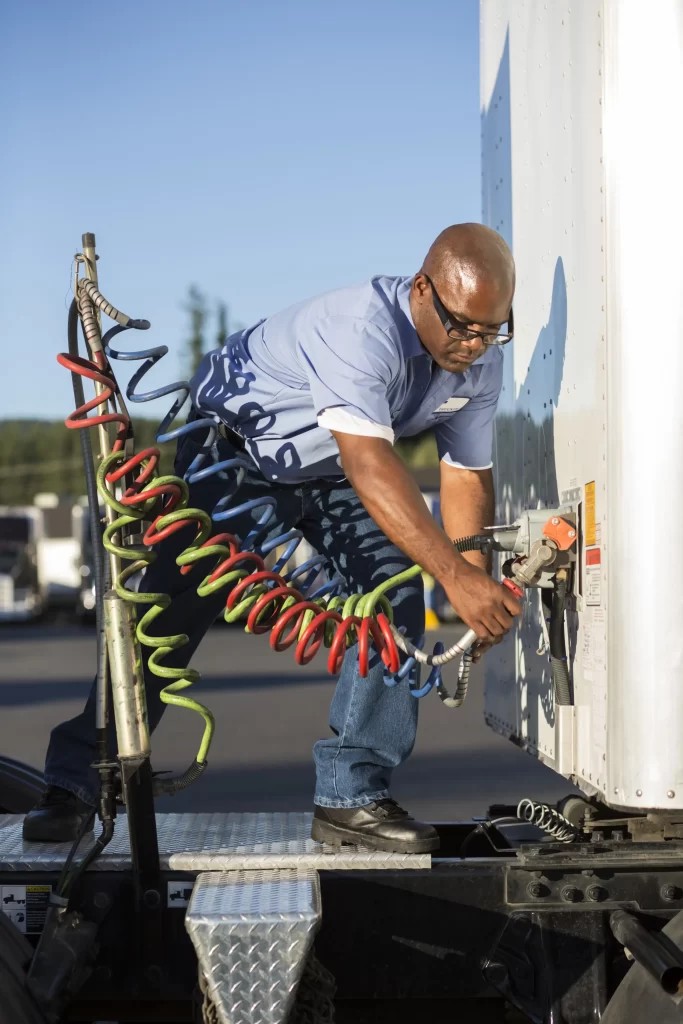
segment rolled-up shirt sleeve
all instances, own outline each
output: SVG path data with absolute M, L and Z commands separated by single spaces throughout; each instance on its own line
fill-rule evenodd
M 501 352 L 496 352 L 496 357 L 487 365 L 480 381 L 480 388 L 464 407 L 436 426 L 435 433 L 438 452 L 441 460 L 457 468 L 480 470 L 491 468 L 492 464 L 493 430 L 495 414 L 502 383 L 503 358 Z
M 387 392 L 399 369 L 399 358 L 394 345 L 385 333 L 373 324 L 360 318 L 333 316 L 321 321 L 313 332 L 296 345 L 307 376 L 318 424 L 328 429 L 364 436 L 381 437 L 393 443 L 394 435 Z

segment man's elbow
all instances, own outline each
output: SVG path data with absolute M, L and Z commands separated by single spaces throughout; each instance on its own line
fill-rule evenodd
M 460 466 L 454 466 L 442 460 L 440 464 L 440 470 L 441 486 L 443 490 L 454 489 L 477 489 L 483 491 L 493 491 L 494 486 L 493 471 L 491 467 L 483 469 L 472 469 Z

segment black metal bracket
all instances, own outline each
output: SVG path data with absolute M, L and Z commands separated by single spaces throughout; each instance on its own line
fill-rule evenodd
M 137 919 L 136 936 L 140 960 L 143 965 L 144 978 L 149 987 L 155 989 L 161 986 L 165 977 L 163 965 L 163 913 L 164 907 L 153 790 L 153 773 L 149 759 L 145 759 L 131 775 L 123 780 L 123 787 L 131 849 L 135 912 Z

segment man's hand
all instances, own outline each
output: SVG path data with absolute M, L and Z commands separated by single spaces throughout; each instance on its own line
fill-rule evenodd
M 468 580 L 457 577 L 452 585 L 443 584 L 451 602 L 467 624 L 482 638 L 473 651 L 473 660 L 477 662 L 489 647 L 500 641 L 512 622 L 511 616 L 519 613 L 520 605 L 505 588 L 488 580 L 489 586 L 481 578 L 481 571 L 485 569 L 490 573 L 490 558 L 479 552 L 468 552 L 462 557 L 477 570 Z M 441 509 L 446 533 L 454 538 L 483 533 L 484 527 L 494 522 L 495 504 L 492 470 L 468 470 L 441 462 Z M 483 616 L 477 609 L 477 601 L 483 602 Z M 496 633 L 496 627 L 503 630 Z
M 492 580 L 484 570 L 464 562 L 458 569 L 454 579 L 441 581 L 447 596 L 456 611 L 465 623 L 474 630 L 480 640 L 490 644 L 501 639 L 513 625 L 513 617 L 521 613 L 522 607 L 507 588 Z
M 495 641 L 489 642 L 478 641 L 471 652 L 472 663 L 478 663 L 486 652 L 493 646 L 497 645 L 502 641 L 503 637 L 498 637 Z

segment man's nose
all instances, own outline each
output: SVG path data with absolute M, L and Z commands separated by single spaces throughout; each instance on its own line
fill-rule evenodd
M 483 343 L 481 338 L 477 336 L 471 338 L 463 339 L 463 344 L 473 353 L 484 348 Z

